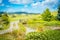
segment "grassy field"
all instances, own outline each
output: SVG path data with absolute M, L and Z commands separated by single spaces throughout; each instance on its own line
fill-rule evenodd
M 60 40 L 59 38 L 60 36 L 59 33 L 60 33 L 58 29 L 56 30 L 51 29 L 51 27 L 54 28 L 54 27 L 60 27 L 60 21 L 57 21 L 57 20 L 52 20 L 52 21 L 45 21 L 42 18 L 41 14 L 13 14 L 13 15 L 8 14 L 9 17 L 8 19 L 9 19 L 9 22 L 12 23 L 12 22 L 15 22 L 16 23 L 16 21 L 18 21 L 18 24 L 17 24 L 18 26 L 17 27 L 18 27 L 18 29 L 13 29 L 13 31 L 12 32 L 7 32 L 8 33 L 2 34 L 0 35 L 0 40 L 57 40 L 57 39 Z M 33 32 L 32 31 L 26 34 L 26 31 L 27 31 L 26 27 L 32 28 L 31 29 L 35 29 L 35 32 Z M 57 15 L 57 12 L 52 12 L 53 14 L 51 15 L 56 16 Z M 13 26 L 15 28 L 16 24 L 13 24 Z M 4 28 L 6 30 L 6 26 Z M 57 36 L 59 35 L 59 37 L 57 38 Z M 9 25 L 8 27 L 10 26 L 10 24 Z M 48 32 L 46 32 L 47 30 Z M 51 32 L 53 33 L 51 34 Z M 45 32 L 46 34 L 44 34 Z M 55 33 L 57 34 L 55 35 Z M 40 38 L 41 35 L 41 38 Z M 47 34 L 47 33 L 49 33 Z M 37 34 L 35 35 L 35 34 Z M 34 37 L 34 36 L 36 36 Z M 44 37 L 46 37 L 44 38 Z M 8 28 L 7 28 L 8 29 Z M 54 35 L 53 35 L 54 34 Z M 39 37 L 39 38 L 38 37 Z M 48 38 L 47 38 L 48 37 Z

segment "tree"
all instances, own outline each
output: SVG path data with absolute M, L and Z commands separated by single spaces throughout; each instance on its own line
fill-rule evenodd
M 51 13 L 48 8 L 43 12 L 42 17 L 42 19 L 45 21 L 50 21 L 52 16 Z
M 3 14 L 0 14 L 0 18 L 2 15 Z
M 8 24 L 9 26 L 9 19 L 8 14 L 4 13 L 3 13 L 1 18 L 2 20 L 1 19 L 1 24 L 3 29 L 2 30 L 9 28 Z
M 9 24 L 9 19 L 8 14 L 4 13 L 2 16 L 2 20 L 4 23 L 5 24 Z
M 58 6 L 58 11 L 57 18 L 60 22 L 60 6 Z

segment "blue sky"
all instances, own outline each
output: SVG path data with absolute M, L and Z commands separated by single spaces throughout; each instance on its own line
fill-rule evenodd
M 41 13 L 47 8 L 49 8 L 51 12 L 52 11 L 58 10 L 57 9 L 58 5 L 59 1 L 58 3 L 59 0 L 0 0 L 0 12 L 4 11 L 5 12 L 23 12 L 36 13 Z

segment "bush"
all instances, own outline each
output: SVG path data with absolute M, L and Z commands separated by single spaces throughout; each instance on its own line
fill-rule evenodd
M 4 30 L 9 28 L 9 23 L 10 23 L 8 14 L 4 14 L 2 15 L 1 13 L 0 17 L 1 15 L 0 20 L 0 25 L 2 25 L 0 28 L 0 30 Z
M 42 15 L 41 15 L 43 20 L 46 21 L 51 21 L 52 16 L 50 10 L 47 8 Z
M 40 32 L 32 32 L 26 35 L 26 36 L 25 40 L 60 40 L 60 31 L 56 30 L 48 30 L 50 31 Z

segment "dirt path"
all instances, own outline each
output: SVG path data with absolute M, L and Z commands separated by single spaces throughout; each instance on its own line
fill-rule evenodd
M 4 34 L 10 32 L 12 32 L 14 28 L 14 30 L 15 30 L 19 28 L 18 23 L 20 22 L 18 21 L 13 21 L 15 22 L 10 22 L 10 27 L 8 29 L 4 30 L 0 30 L 0 34 Z M 34 32 L 35 30 L 29 27 L 26 27 L 26 34 L 30 32 Z M 15 27 L 14 25 L 15 23 Z
M 0 30 L 0 34 L 4 34 L 10 32 L 14 31 L 12 30 L 14 29 L 18 29 L 18 21 L 13 21 L 15 22 L 10 22 L 10 27 L 8 29 L 4 30 Z M 15 23 L 16 26 L 14 26 Z
M 4 30 L 0 30 L 0 34 L 4 34 L 10 32 L 14 31 L 12 30 L 14 29 L 18 29 L 20 27 L 18 25 L 19 21 L 13 21 L 15 22 L 10 22 L 10 27 L 8 29 Z M 26 26 L 26 34 L 30 32 L 35 32 L 36 30 L 32 28 Z M 60 30 L 60 27 L 47 27 L 50 28 L 52 30 Z M 15 27 L 14 25 L 15 23 Z
M 50 29 L 55 30 L 60 30 L 60 27 L 50 27 Z

